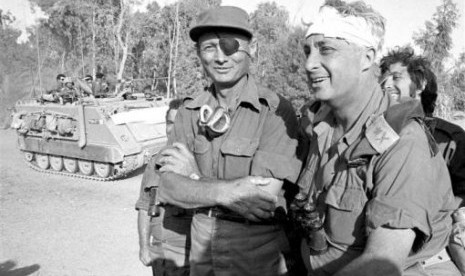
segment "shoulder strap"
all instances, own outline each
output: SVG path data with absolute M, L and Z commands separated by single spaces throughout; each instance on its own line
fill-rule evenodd
M 398 141 L 400 132 L 407 124 L 413 120 L 417 121 L 423 128 L 427 136 L 432 156 L 437 155 L 438 148 L 432 135 L 424 123 L 424 114 L 420 102 L 415 100 L 410 100 L 390 107 L 381 115 L 375 116 L 369 121 L 366 127 L 364 135 L 349 147 L 345 152 L 344 157 L 350 167 L 366 164 L 372 156 L 381 154 Z

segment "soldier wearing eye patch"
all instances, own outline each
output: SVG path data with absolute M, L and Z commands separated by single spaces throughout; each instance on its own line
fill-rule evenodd
M 284 209 L 278 206 L 278 199 L 283 202 L 282 187 L 284 182 L 295 182 L 302 163 L 296 158 L 297 138 L 297 123 L 295 114 L 290 103 L 273 92 L 258 85 L 248 70 L 256 51 L 256 47 L 247 13 L 239 8 L 223 6 L 205 11 L 199 15 L 197 23 L 190 31 L 190 37 L 195 43 L 198 56 L 204 70 L 213 83 L 209 88 L 185 99 L 183 106 L 177 114 L 172 134 L 169 138 L 170 148 L 164 150 L 157 156 L 160 167 L 157 173 L 159 186 L 157 201 L 183 208 L 195 210 L 191 228 L 190 275 L 285 275 L 288 271 L 284 258 L 289 246 L 278 217 Z

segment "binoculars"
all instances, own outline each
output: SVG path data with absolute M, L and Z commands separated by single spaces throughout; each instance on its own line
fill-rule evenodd
M 292 220 L 296 223 L 296 227 L 303 233 L 307 243 L 311 251 L 316 254 L 321 254 L 327 251 L 328 247 L 324 227 L 324 221 L 320 217 L 319 212 L 318 212 L 314 203 L 310 201 L 307 195 L 303 193 L 298 193 L 295 197 L 293 201 L 290 206 L 290 211 Z

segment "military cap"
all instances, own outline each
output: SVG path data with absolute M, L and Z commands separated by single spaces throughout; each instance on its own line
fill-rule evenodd
M 206 32 L 218 30 L 230 30 L 241 33 L 250 38 L 253 36 L 247 12 L 237 7 L 229 6 L 222 6 L 218 7 L 215 7 L 204 11 L 200 13 L 197 19 L 197 24 L 190 30 L 189 34 L 191 39 L 196 42 L 200 36 Z

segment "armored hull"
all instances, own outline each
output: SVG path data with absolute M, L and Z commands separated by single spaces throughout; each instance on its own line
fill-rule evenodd
M 149 102 L 144 100 L 124 100 L 114 99 L 95 99 L 71 104 L 41 103 L 36 100 L 23 100 L 16 103 L 11 127 L 17 130 L 18 138 L 18 146 L 29 166 L 43 172 L 105 181 L 120 178 L 144 165 L 152 155 L 165 145 L 166 141 L 165 116 L 168 106 L 167 100 Z

